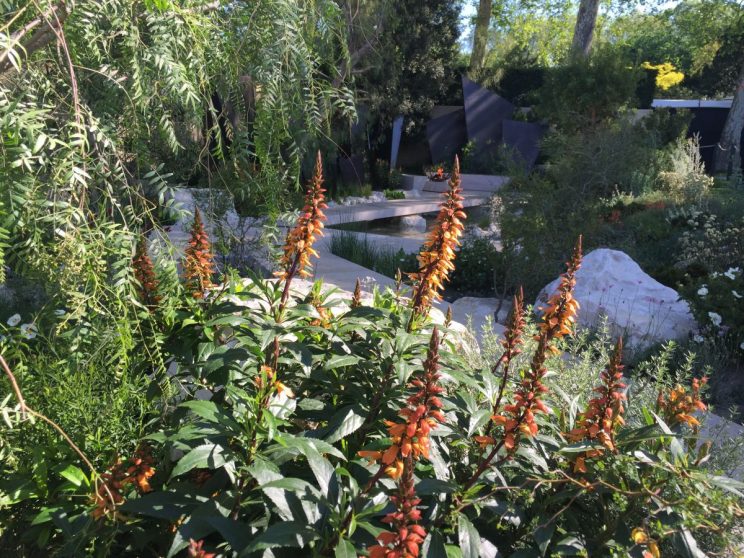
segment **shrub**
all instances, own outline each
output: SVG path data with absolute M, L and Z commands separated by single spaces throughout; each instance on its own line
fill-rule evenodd
M 595 125 L 612 118 L 623 108 L 632 105 L 640 75 L 639 70 L 629 67 L 619 52 L 608 46 L 594 50 L 590 57 L 571 57 L 561 66 L 555 68 L 546 74 L 544 82 L 538 93 L 539 99 L 536 109 L 541 116 L 562 130 L 569 132 Z
M 672 201 L 679 203 L 685 202 L 700 203 L 713 185 L 713 178 L 706 175 L 704 165 L 700 154 L 698 138 L 692 138 L 684 140 L 679 139 L 669 152 L 669 169 L 659 172 L 659 181 L 662 190 L 668 193 Z
M 384 193 L 386 199 L 390 200 L 394 200 L 405 199 L 406 197 L 404 191 L 387 189 L 382 192 Z
M 713 272 L 709 275 L 687 286 L 683 292 L 684 297 L 691 302 L 691 306 L 696 318 L 702 327 L 702 332 L 712 337 L 725 337 L 731 341 L 735 351 L 744 357 L 744 291 L 744 274 L 741 267 L 730 267 L 720 272 Z
M 159 320 L 170 350 L 170 380 L 179 388 L 146 437 L 102 468 L 62 445 L 58 450 L 67 461 L 54 463 L 45 450 L 1 464 L 2 526 L 35 546 L 58 554 L 161 555 L 294 555 L 443 556 L 454 553 L 470 558 L 487 549 L 518 556 L 630 555 L 676 551 L 693 557 L 699 543 L 718 553 L 734 544 L 729 534 L 738 516 L 741 484 L 705 469 L 710 447 L 696 447 L 704 379 L 663 388 L 654 402 L 629 397 L 622 382 L 622 343 L 618 341 L 600 370 L 593 369 L 592 393 L 568 395 L 558 388 L 550 371 L 561 365 L 561 351 L 569 348 L 578 305 L 572 295 L 582 249 L 579 241 L 540 322 L 531 325 L 522 297 L 517 295 L 499 353 L 476 367 L 464 360 L 463 339 L 445 323 L 435 326 L 430 310 L 454 266 L 454 248 L 463 229 L 457 165 L 450 188 L 412 279 L 410 298 L 400 291 L 375 292 L 371 304 L 363 304 L 359 289 L 346 299 L 316 287 L 303 294 L 294 290 L 296 278 L 309 275 L 325 204 L 318 171 L 299 220 L 289 235 L 276 280 L 232 280 L 196 299 L 181 291 L 182 310 L 171 325 Z M 17 405 L 3 404 L 3 415 L 20 436 L 35 426 L 9 366 L 3 370 Z M 13 537 L 5 546 L 23 548 Z
M 497 270 L 501 268 L 499 264 L 500 254 L 489 238 L 476 238 L 470 237 L 463 242 L 458 252 L 458 264 L 452 275 L 450 288 L 462 295 L 475 296 L 492 296 L 495 290 L 496 274 Z

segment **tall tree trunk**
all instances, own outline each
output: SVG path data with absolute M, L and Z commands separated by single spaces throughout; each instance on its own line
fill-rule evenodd
M 469 68 L 470 72 L 476 71 L 482 67 L 485 59 L 486 50 L 491 14 L 492 0 L 479 0 L 479 4 L 476 19 L 474 34 L 474 42 L 470 60 L 470 64 Z
M 744 65 L 743 63 L 737 82 L 737 88 L 734 94 L 733 102 L 727 117 L 714 159 L 714 173 L 725 173 L 730 176 L 741 168 L 741 137 L 744 126 Z
M 573 52 L 588 57 L 591 47 L 595 28 L 598 14 L 599 0 L 581 0 L 579 8 L 573 37 L 572 46 Z

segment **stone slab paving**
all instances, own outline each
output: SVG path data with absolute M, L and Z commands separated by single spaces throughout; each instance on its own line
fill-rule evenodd
M 382 289 L 387 286 L 394 288 L 394 280 L 331 253 L 326 243 L 318 243 L 319 258 L 313 260 L 313 279 L 321 279 L 327 283 L 331 283 L 347 291 L 354 291 L 357 279 L 362 280 L 364 290 L 371 291 L 375 284 Z
M 328 208 L 325 212 L 327 218 L 326 225 L 330 226 L 345 223 L 365 221 L 394 217 L 398 217 L 436 212 L 440 209 L 443 198 L 442 194 L 422 192 L 420 197 L 397 200 L 389 200 L 352 206 L 335 206 Z M 482 192 L 470 193 L 465 192 L 463 203 L 464 207 L 472 207 L 487 204 L 490 195 Z

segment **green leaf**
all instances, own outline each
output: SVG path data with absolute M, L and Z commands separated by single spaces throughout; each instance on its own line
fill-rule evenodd
M 239 424 L 230 416 L 221 409 L 212 401 L 198 400 L 191 400 L 180 405 L 180 407 L 186 408 L 198 416 L 212 423 L 216 423 L 225 427 L 232 433 L 238 433 L 242 430 Z
M 422 495 L 434 495 L 452 493 L 457 490 L 457 486 L 453 483 L 437 479 L 429 478 L 424 478 L 416 486 L 416 493 Z
M 195 468 L 205 468 L 216 469 L 225 465 L 226 461 L 221 453 L 225 450 L 221 445 L 215 444 L 204 444 L 194 448 L 181 458 L 176 464 L 171 474 L 171 479 L 187 472 Z
M 684 528 L 682 530 L 676 533 L 673 538 L 673 542 L 676 549 L 679 551 L 683 558 L 707 558 L 707 556 L 699 547 L 696 540 L 688 529 Z
M 311 487 L 311 486 L 308 482 L 301 479 L 289 477 L 278 479 L 261 485 L 261 489 L 264 490 L 272 488 L 278 488 L 290 491 L 303 493 Z
M 122 510 L 127 512 L 174 521 L 184 515 L 188 515 L 196 508 L 204 502 L 207 498 L 199 497 L 191 497 L 181 493 L 171 492 L 153 492 L 140 497 L 127 500 L 121 507 Z
M 325 441 L 332 444 L 348 436 L 357 430 L 363 425 L 365 418 L 361 413 L 361 409 L 359 405 L 352 405 L 343 408 L 333 415 L 330 420 L 326 429 L 330 433 L 324 436 Z
M 462 552 L 463 558 L 480 558 L 480 536 L 474 525 L 469 521 L 465 515 L 459 513 L 458 518 L 458 535 L 459 547 Z
M 302 548 L 317 537 L 316 531 L 306 524 L 294 521 L 286 521 L 281 523 L 277 523 L 271 526 L 260 535 L 255 538 L 252 542 L 240 555 L 242 557 L 259 550 L 263 550 L 280 547 L 287 547 Z
M 229 543 L 233 551 L 238 552 L 242 550 L 251 542 L 252 538 L 249 525 L 224 517 L 217 515 L 210 515 L 202 519 L 219 532 L 222 537 Z
M 348 540 L 342 539 L 337 546 L 335 550 L 335 558 L 357 558 L 357 553 L 355 548 L 353 544 Z
M 83 471 L 78 467 L 69 463 L 60 473 L 61 476 L 77 487 L 79 487 L 84 484 L 87 486 L 89 484 L 87 477 Z
M 323 364 L 326 369 L 332 369 L 355 365 L 362 359 L 356 355 L 337 355 L 332 357 Z
M 421 553 L 423 558 L 447 558 L 447 553 L 443 536 L 439 531 L 434 531 L 429 533 L 422 546 Z
M 545 556 L 549 545 L 556 528 L 554 521 L 546 524 L 544 523 L 538 526 L 533 533 L 533 537 L 539 548 L 541 555 Z
M 744 483 L 734 479 L 724 476 L 717 476 L 712 475 L 703 477 L 712 484 L 730 492 L 744 499 Z
M 469 425 L 467 432 L 467 436 L 470 437 L 480 428 L 488 422 L 492 413 L 490 409 L 481 409 L 472 414 L 470 418 Z

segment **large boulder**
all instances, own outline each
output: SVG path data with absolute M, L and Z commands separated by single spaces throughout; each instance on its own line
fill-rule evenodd
M 697 325 L 686 302 L 679 299 L 679 295 L 674 289 L 664 286 L 645 273 L 636 262 L 623 252 L 609 249 L 597 249 L 586 255 L 576 277 L 575 297 L 580 304 L 579 325 L 593 327 L 599 325 L 602 320 L 606 319 L 613 335 L 623 335 L 626 345 L 637 348 L 644 348 L 659 342 L 682 339 L 697 330 Z M 547 302 L 549 296 L 557 289 L 560 279 L 558 278 L 545 287 L 538 296 L 536 304 L 537 310 Z

